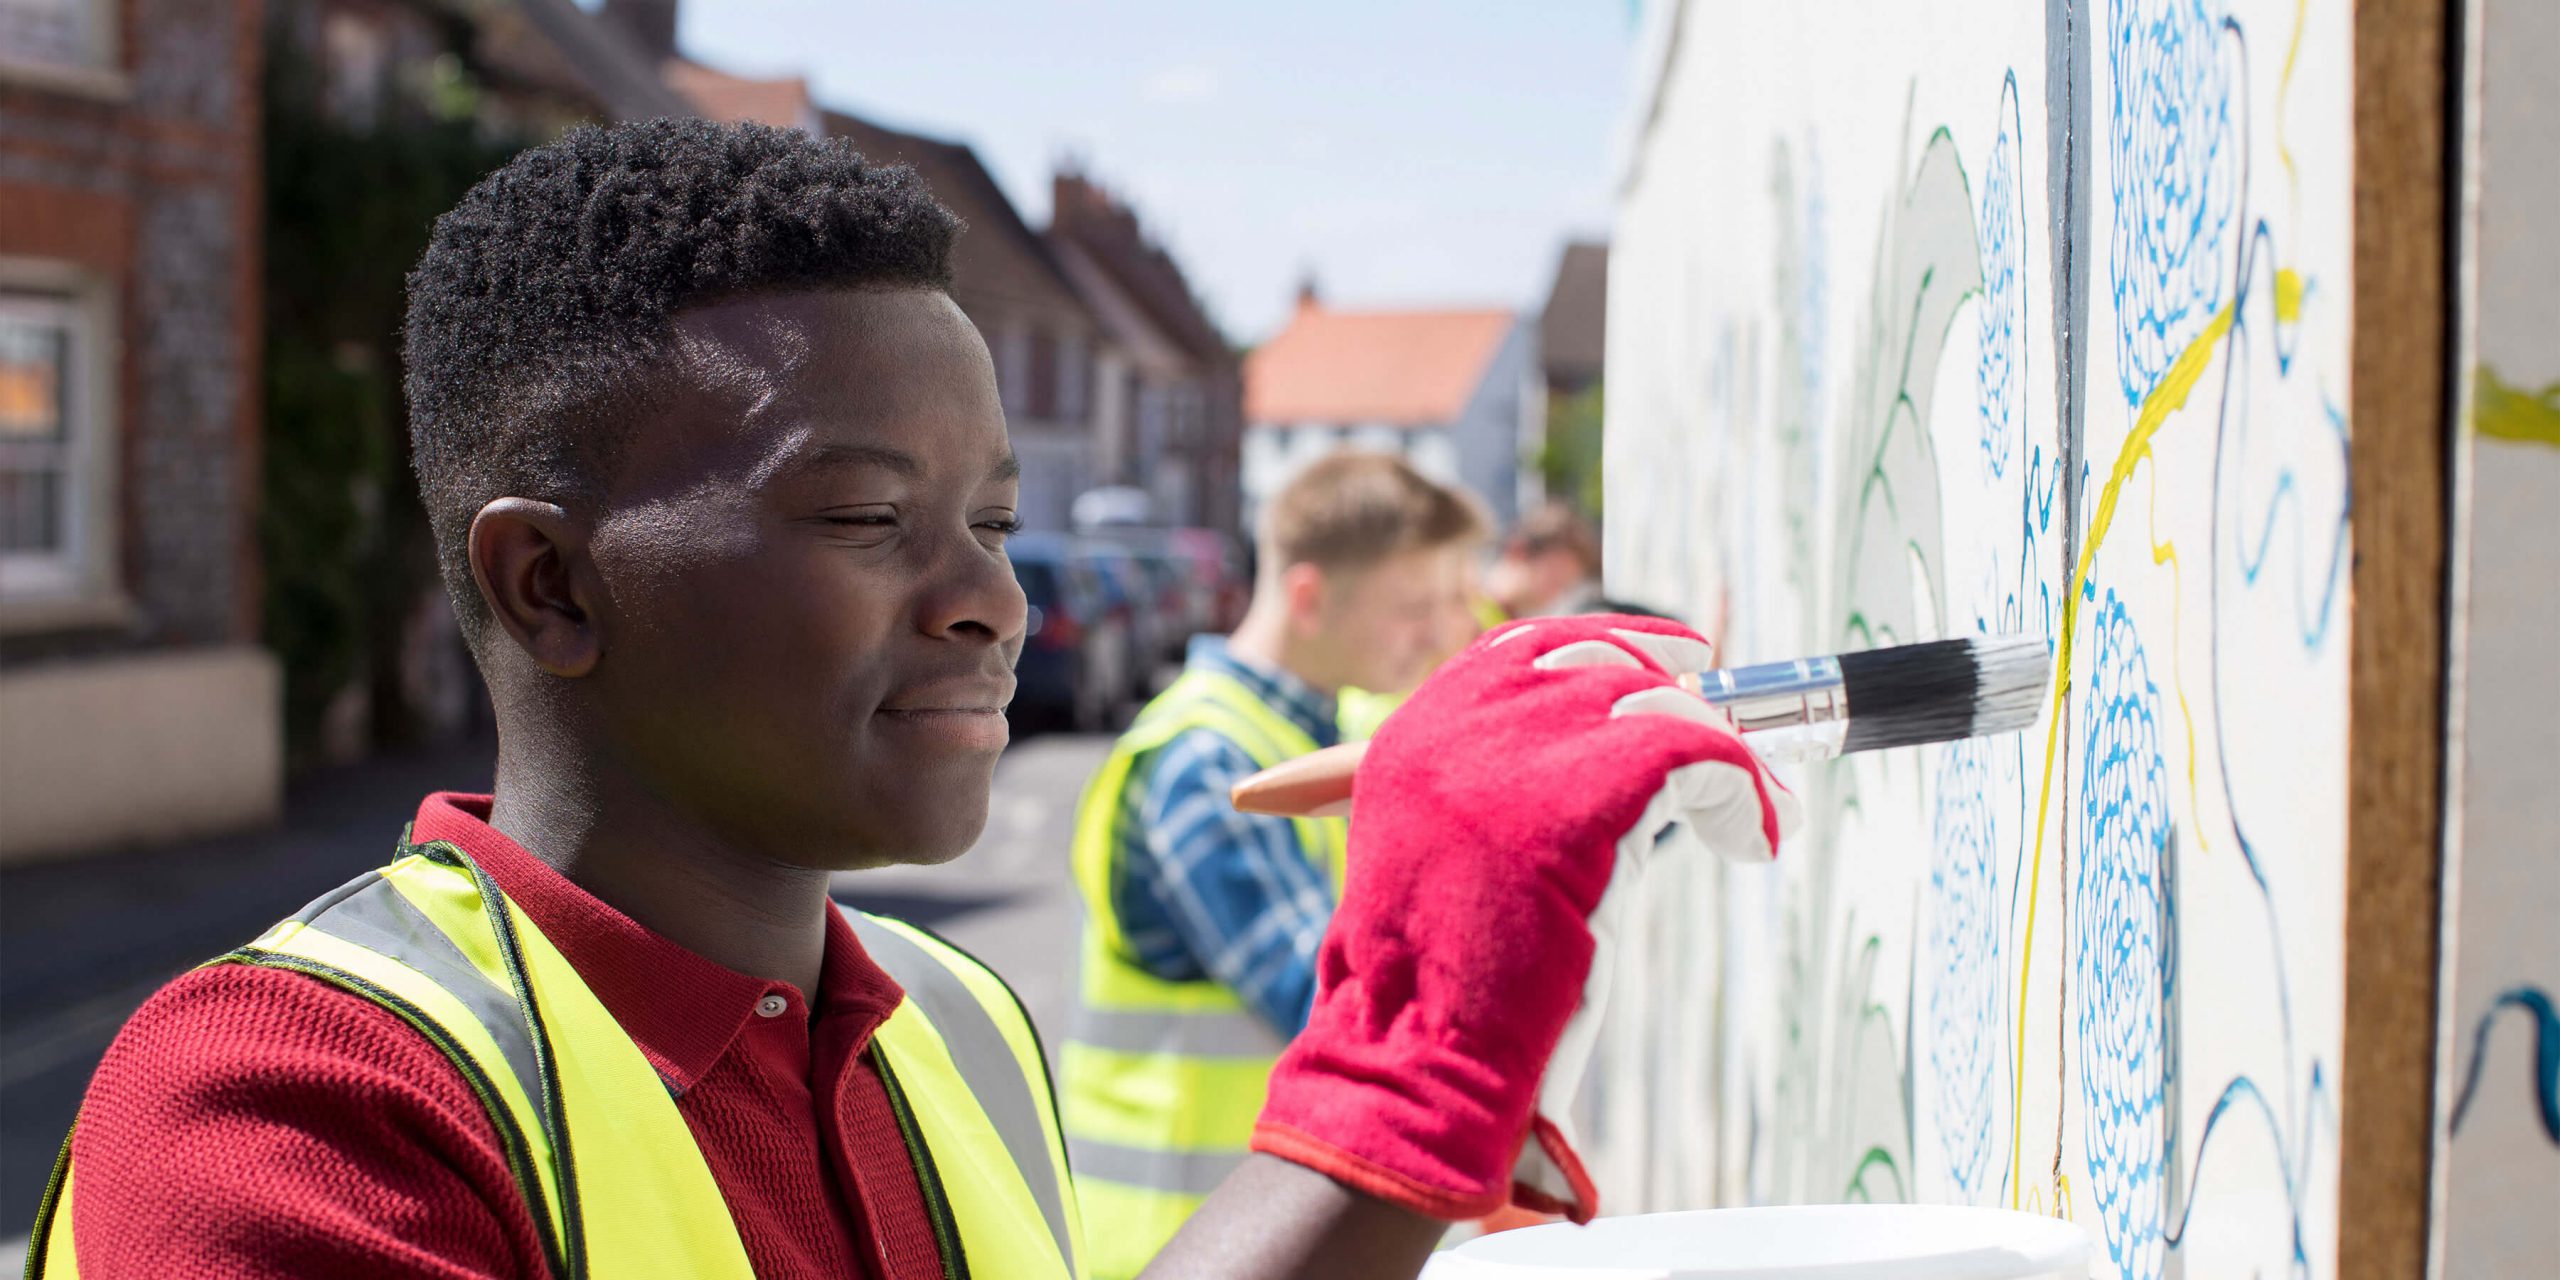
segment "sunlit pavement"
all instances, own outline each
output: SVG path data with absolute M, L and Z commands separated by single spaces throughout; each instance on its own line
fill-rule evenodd
M 310 777 L 294 787 L 281 829 L 253 835 L 0 870 L 0 1275 L 14 1275 L 56 1151 L 95 1063 L 129 1013 L 168 977 L 236 945 L 333 886 L 383 861 L 425 791 L 488 787 L 491 750 L 485 744 L 386 759 Z M 1019 739 L 1000 763 L 988 828 L 973 852 L 942 867 L 885 869 L 837 877 L 838 899 L 926 926 L 998 970 L 1022 996 L 1054 1057 L 1073 977 L 1077 908 L 1066 865 L 1076 797 L 1109 748 L 1108 737 L 1042 734 Z

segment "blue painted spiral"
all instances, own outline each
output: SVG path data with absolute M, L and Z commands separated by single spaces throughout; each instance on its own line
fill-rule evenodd
M 2088 667 L 2081 786 L 2083 827 L 2072 854 L 2069 994 L 2075 1008 L 2083 1137 L 2093 1196 L 2118 1273 L 2129 1278 L 2160 1276 L 2163 1267 L 2169 1054 L 2166 1019 L 2175 921 L 2167 888 L 2169 832 L 2166 768 L 2160 749 L 2159 699 L 2141 642 L 2123 601 L 2110 588 L 2088 639 L 2094 656 Z
M 2122 391 L 2128 404 L 2140 402 L 2187 343 L 2206 326 L 2225 293 L 2224 239 L 2234 219 L 2239 141 L 2233 135 L 2233 76 L 2220 39 L 2222 11 L 2212 0 L 2118 0 L 2110 5 L 2107 44 L 2111 145 L 2108 155 L 2113 208 L 2111 275 Z
M 2006 853 L 1994 806 L 2009 798 L 1995 785 L 1993 753 L 2007 745 L 1972 740 L 1950 745 L 1939 756 L 1925 935 L 1927 1055 L 1933 1087 L 1929 1102 L 1942 1158 L 1963 1203 L 1984 1203 L 1993 1187 L 1997 1131 L 2005 1118 L 1994 1108 L 2004 1097 L 1995 1086 L 1995 1072 L 2006 1051 L 2000 1027 L 2002 947 L 2000 864 Z

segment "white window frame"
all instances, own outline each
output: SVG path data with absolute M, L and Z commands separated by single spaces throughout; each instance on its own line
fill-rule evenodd
M 992 354 L 997 376 L 1000 405 L 1009 418 L 1027 417 L 1030 402 L 1031 338 L 1027 328 L 1009 325 L 999 330 Z
M 92 21 L 92 47 L 84 64 L 22 58 L 0 50 L 0 81 L 109 101 L 123 101 L 130 96 L 131 82 L 122 70 L 122 7 L 117 0 L 75 0 L 75 6 L 88 10 Z
M 105 280 L 67 263 L 0 256 L 0 310 L 62 324 L 73 334 L 66 376 L 67 405 L 65 482 L 60 494 L 64 515 L 64 549 L 45 553 L 0 553 L 0 632 L 119 622 L 130 616 L 131 604 L 118 587 L 118 489 L 121 419 L 115 375 L 120 334 L 114 289 Z

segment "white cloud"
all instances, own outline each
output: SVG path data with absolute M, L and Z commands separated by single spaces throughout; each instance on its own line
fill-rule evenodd
M 1219 77 L 1213 69 L 1203 66 L 1176 66 L 1158 71 L 1146 80 L 1142 89 L 1143 97 L 1148 101 L 1162 103 L 1195 102 L 1207 100 L 1215 95 L 1219 86 Z

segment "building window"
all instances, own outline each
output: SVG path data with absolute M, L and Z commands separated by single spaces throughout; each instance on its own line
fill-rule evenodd
M 1081 337 L 1067 336 L 1058 341 L 1058 375 L 1057 412 L 1060 419 L 1069 423 L 1084 423 L 1090 415 L 1091 355 Z
M 1028 334 L 1021 330 L 1008 328 L 998 332 L 991 353 L 994 361 L 1001 406 L 1009 416 L 1030 416 L 1030 342 Z
M 1030 335 L 1028 413 L 1033 419 L 1052 420 L 1058 418 L 1059 346 L 1056 336 L 1045 330 L 1036 330 Z
M 0 288 L 0 603 L 106 595 L 111 549 L 111 442 L 105 379 L 103 302 L 98 296 Z
M 1167 438 L 1167 445 L 1176 450 L 1187 450 L 1195 444 L 1199 435 L 1198 427 L 1201 408 L 1201 396 L 1195 383 L 1185 380 L 1174 384 L 1171 393 Z
M 114 0 L 0 0 L 0 63 L 72 71 L 104 71 L 113 69 L 116 57 Z
M 1353 430 L 1346 442 L 1347 447 L 1363 451 L 1399 455 L 1407 452 L 1408 432 L 1386 424 L 1365 424 Z
M 1445 484 L 1459 483 L 1460 461 L 1456 447 L 1448 431 L 1440 429 L 1412 431 L 1410 442 L 1405 451 L 1408 460 L 1415 469 L 1432 480 Z
M 334 10 L 323 19 L 322 37 L 326 111 L 336 120 L 360 131 L 373 129 L 379 122 L 390 70 L 391 52 L 388 33 L 370 17 L 355 13 Z

